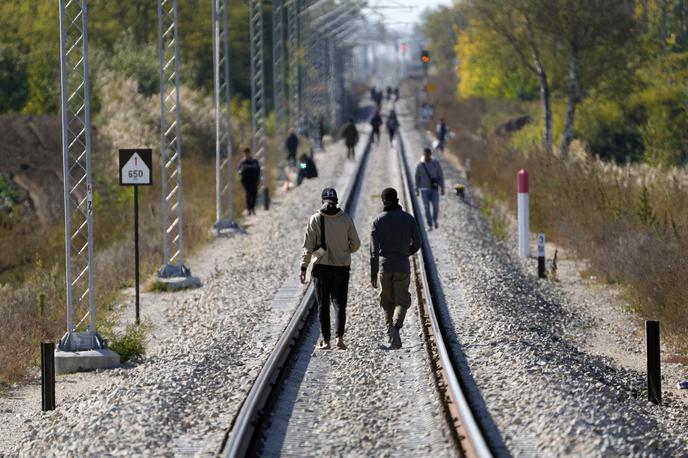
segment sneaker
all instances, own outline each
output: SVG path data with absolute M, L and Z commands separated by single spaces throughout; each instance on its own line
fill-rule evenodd
M 428 231 L 432 231 L 433 229 L 433 227 L 431 223 L 428 227 Z
M 677 384 L 677 388 L 680 389 L 688 389 L 688 380 L 686 381 L 678 382 Z
M 438 228 L 438 224 L 436 221 L 434 226 L 436 230 Z
M 399 330 L 396 326 L 392 326 L 391 329 L 391 343 L 390 347 L 393 349 L 399 349 L 402 347 L 402 343 L 400 337 Z
M 344 350 L 347 348 L 343 341 L 342 337 L 337 337 L 336 340 L 336 348 L 340 350 Z
M 323 350 L 327 350 L 331 349 L 330 343 L 329 341 L 321 340 L 319 344 L 319 348 Z

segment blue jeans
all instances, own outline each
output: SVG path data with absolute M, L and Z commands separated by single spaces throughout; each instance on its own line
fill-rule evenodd
M 423 202 L 425 215 L 428 226 L 432 227 L 433 221 L 437 222 L 438 218 L 439 208 L 439 190 L 430 188 L 421 188 L 420 191 Z M 432 212 L 431 214 L 430 207 L 432 204 Z

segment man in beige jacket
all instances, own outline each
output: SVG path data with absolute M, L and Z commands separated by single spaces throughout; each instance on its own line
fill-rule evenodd
M 360 242 L 356 229 L 350 216 L 337 206 L 338 198 L 334 188 L 325 188 L 321 196 L 323 205 L 320 210 L 310 217 L 306 230 L 301 266 L 300 281 L 305 284 L 307 270 L 312 258 L 316 258 L 311 273 L 314 282 L 319 310 L 322 338 L 319 346 L 323 349 L 329 349 L 331 336 L 330 321 L 330 301 L 334 305 L 336 316 L 336 345 L 338 349 L 345 349 L 343 338 L 345 326 L 351 253 L 356 252 L 360 247 Z

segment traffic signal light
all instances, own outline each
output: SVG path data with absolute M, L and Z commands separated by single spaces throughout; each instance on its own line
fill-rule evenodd
M 427 65 L 428 64 L 430 63 L 430 55 L 429 51 L 425 50 L 422 50 L 421 53 L 421 59 L 422 63 Z

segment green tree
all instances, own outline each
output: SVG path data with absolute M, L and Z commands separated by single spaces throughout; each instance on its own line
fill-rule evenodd
M 426 46 L 433 57 L 433 65 L 438 69 L 442 71 L 451 70 L 454 66 L 456 60 L 456 56 L 454 52 L 454 47 L 457 41 L 457 36 L 458 30 L 465 28 L 468 24 L 460 9 L 455 7 L 442 6 L 434 10 L 428 10 L 424 13 L 422 31 L 427 40 Z

